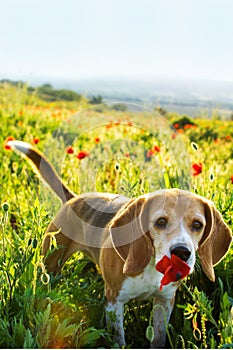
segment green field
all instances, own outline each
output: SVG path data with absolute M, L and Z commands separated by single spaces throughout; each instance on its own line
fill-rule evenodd
M 77 193 L 93 191 L 120 193 L 133 197 L 161 188 L 177 187 L 190 190 L 213 201 L 232 230 L 233 226 L 233 122 L 214 117 L 208 120 L 197 118 L 193 120 L 173 113 L 164 113 L 163 118 L 156 112 L 137 107 L 134 112 L 101 105 L 93 108 L 83 96 L 73 101 L 40 99 L 35 91 L 28 91 L 26 86 L 12 86 L 6 83 L 0 86 L 0 117 L 1 122 L 0 145 L 1 182 L 0 235 L 0 348 L 117 348 L 113 341 L 111 333 L 105 328 L 103 281 L 94 264 L 79 252 L 69 260 L 58 277 L 49 277 L 44 267 L 41 246 L 44 232 L 60 204 L 58 200 L 34 173 L 29 163 L 5 147 L 8 137 L 35 144 L 52 162 L 71 189 Z M 202 271 L 197 259 L 195 272 L 183 282 L 177 293 L 176 302 L 168 328 L 167 347 L 176 348 L 233 348 L 233 253 L 232 248 L 226 257 L 215 267 L 216 277 L 215 283 L 209 281 Z M 152 301 L 142 302 L 132 300 L 125 308 L 125 334 L 128 348 L 149 348 L 149 342 L 146 337 L 146 332 L 151 323 Z

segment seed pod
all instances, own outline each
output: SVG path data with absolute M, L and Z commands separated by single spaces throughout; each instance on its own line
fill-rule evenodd
M 9 204 L 6 202 L 4 203 L 3 203 L 2 207 L 5 212 L 8 212 L 9 208 Z
M 50 275 L 48 273 L 44 273 L 40 276 L 42 277 L 40 278 L 42 283 L 45 285 L 47 285 L 50 281 Z
M 191 146 L 193 150 L 197 151 L 198 150 L 198 146 L 195 142 L 191 142 Z
M 150 325 L 149 325 L 146 330 L 146 338 L 151 342 L 153 341 L 154 337 L 154 328 Z
M 209 177 L 210 181 L 214 181 L 214 174 L 212 172 Z

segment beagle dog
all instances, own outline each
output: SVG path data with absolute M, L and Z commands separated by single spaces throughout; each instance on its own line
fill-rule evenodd
M 19 141 L 8 141 L 8 145 L 13 149 L 25 154 L 33 163 L 39 173 L 55 192 L 64 204 L 48 227 L 44 238 L 42 252 L 45 257 L 45 262 L 48 272 L 57 273 L 68 258 L 76 251 L 81 250 L 100 267 L 105 285 L 106 305 L 106 321 L 114 330 L 115 338 L 120 346 L 126 346 L 123 326 L 124 306 L 130 299 L 137 298 L 144 299 L 153 298 L 155 304 L 162 307 L 155 307 L 153 318 L 154 336 L 151 346 L 156 348 L 165 346 L 166 336 L 166 327 L 173 309 L 176 291 L 180 283 L 177 279 L 160 288 L 161 279 L 164 275 L 155 268 L 159 261 L 166 255 L 169 259 L 173 254 L 187 264 L 191 273 L 194 269 L 195 261 L 195 254 L 197 250 L 204 274 L 213 282 L 215 278 L 213 266 L 219 262 L 226 254 L 232 241 L 231 231 L 224 222 L 219 212 L 212 203 L 204 198 L 186 191 L 177 189 L 161 190 L 132 199 L 119 195 L 99 193 L 76 195 L 68 189 L 44 155 L 27 143 Z M 56 238 L 58 249 L 51 252 L 50 247 L 52 235 Z M 164 311 L 166 315 L 166 323 L 164 317 Z

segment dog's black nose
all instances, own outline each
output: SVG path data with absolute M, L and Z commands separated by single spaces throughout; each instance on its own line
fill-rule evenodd
M 191 254 L 191 251 L 185 246 L 181 245 L 177 245 L 171 248 L 171 254 L 173 254 L 180 258 L 182 260 L 186 262 L 189 258 Z

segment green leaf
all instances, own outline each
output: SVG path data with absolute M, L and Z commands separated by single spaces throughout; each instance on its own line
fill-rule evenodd
M 24 342 L 23 344 L 23 348 L 26 349 L 32 349 L 36 348 L 36 342 L 31 333 L 29 329 L 27 329 L 25 336 Z
M 99 330 L 91 327 L 81 333 L 80 338 L 80 342 L 82 345 L 83 346 L 89 345 L 89 343 L 92 346 L 96 345 L 93 343 L 96 342 L 99 338 L 103 336 L 104 330 L 102 329 Z

